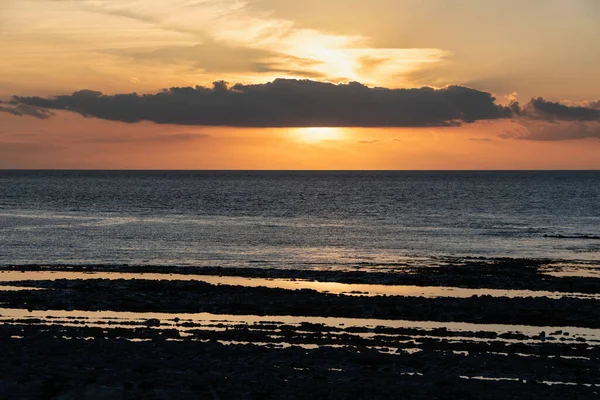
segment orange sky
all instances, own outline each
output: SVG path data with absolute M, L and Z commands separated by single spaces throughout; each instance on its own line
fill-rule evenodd
M 166 87 L 207 85 L 216 80 L 258 84 L 282 77 L 332 82 L 358 81 L 368 86 L 405 87 L 463 85 L 494 94 L 500 105 L 516 99 L 524 105 L 533 95 L 571 106 L 592 107 L 600 96 L 600 8 L 595 0 L 547 0 L 488 2 L 469 0 L 394 1 L 390 0 L 317 1 L 265 0 L 174 0 L 169 2 L 153 0 L 4 0 L 0 6 L 0 101 L 10 101 L 11 96 L 54 96 L 89 88 L 107 93 L 155 93 Z M 465 123 L 460 127 L 384 128 L 241 128 L 154 124 L 150 122 L 125 123 L 91 118 L 59 110 L 54 117 L 43 119 L 0 112 L 0 168 L 187 169 L 600 169 L 600 120 L 537 121 L 516 118 Z M 577 130 L 578 134 L 562 135 L 562 130 Z M 522 138 L 524 132 L 541 132 Z
M 557 142 L 504 139 L 497 137 L 498 133 L 505 131 L 512 122 L 480 122 L 465 127 L 443 128 L 241 128 L 159 125 L 148 122 L 129 124 L 82 117 L 60 112 L 58 116 L 42 122 L 31 118 L 0 115 L 3 126 L 16 133 L 6 136 L 4 146 L 0 146 L 0 168 L 133 169 L 373 169 L 377 170 L 406 169 L 594 169 L 600 168 L 599 143 L 589 140 L 578 140 Z

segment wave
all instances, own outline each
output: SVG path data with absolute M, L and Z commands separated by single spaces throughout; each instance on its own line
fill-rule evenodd
M 580 239 L 585 240 L 583 239 L 594 240 L 600 240 L 600 235 L 577 234 L 575 234 L 567 235 L 557 234 L 545 234 L 542 236 L 546 238 L 563 239 Z

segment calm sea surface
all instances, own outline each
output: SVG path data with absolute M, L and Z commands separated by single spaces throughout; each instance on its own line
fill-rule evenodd
M 600 172 L 206 172 L 0 171 L 0 264 L 55 263 L 82 264 L 86 263 L 235 266 L 265 266 L 285 268 L 361 268 L 384 269 L 396 263 L 425 262 L 432 257 L 460 256 L 497 257 L 525 257 L 578 260 L 600 260 Z

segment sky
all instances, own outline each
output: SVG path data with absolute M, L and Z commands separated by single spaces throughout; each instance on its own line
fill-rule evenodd
M 600 169 L 600 0 L 327 0 L 0 0 L 0 169 L 409 169 Z

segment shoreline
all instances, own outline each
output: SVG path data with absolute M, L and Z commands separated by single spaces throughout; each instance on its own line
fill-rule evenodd
M 573 264 L 560 260 L 516 259 L 507 258 L 495 259 L 462 259 L 458 258 L 431 266 L 409 266 L 397 264 L 403 268 L 393 271 L 358 271 L 361 265 L 357 264 L 353 270 L 341 271 L 322 269 L 299 269 L 277 268 L 258 266 L 254 267 L 182 266 L 156 265 L 104 264 L 62 264 L 58 263 L 7 265 L 0 265 L 0 272 L 38 272 L 49 271 L 80 272 L 135 273 L 193 275 L 227 277 L 298 280 L 352 284 L 402 286 L 433 286 L 480 289 L 530 290 L 556 292 L 576 292 L 592 294 L 600 293 L 600 262 L 587 262 L 581 265 L 586 271 L 579 274 L 567 274 L 563 271 L 573 268 Z
M 408 398 L 443 398 L 504 399 L 509 398 L 584 399 L 600 395 L 600 310 L 597 298 L 569 298 L 575 292 L 600 295 L 599 278 L 549 275 L 546 260 L 475 260 L 431 267 L 410 267 L 401 272 L 350 272 L 264 268 L 212 268 L 106 265 L 69 266 L 39 265 L 0 267 L 9 291 L 0 286 L 0 393 L 7 393 L 9 398 L 140 398 L 287 398 L 392 398 L 401 393 Z M 557 296 L 513 297 L 484 295 L 433 297 L 422 295 L 366 295 L 362 293 L 334 293 L 292 286 L 298 281 L 309 283 L 378 285 L 391 290 L 411 284 L 418 288 L 469 288 L 473 290 L 549 290 Z M 256 285 L 235 285 L 236 280 L 257 280 Z M 291 287 L 277 287 L 284 279 Z M 35 279 L 50 277 L 54 270 L 57 279 Z M 273 283 L 275 287 L 264 287 L 259 284 Z M 151 279 L 143 279 L 145 273 L 153 274 Z
M 95 311 L 109 310 L 118 311 L 190 313 L 207 312 L 221 314 L 285 315 L 343 317 L 470 322 L 475 323 L 503 323 L 545 326 L 572 326 L 600 328 L 600 310 L 595 299 L 528 297 L 510 298 L 506 297 L 474 296 L 467 298 L 432 298 L 401 296 L 352 296 L 323 293 L 308 289 L 293 290 L 272 288 L 217 285 L 195 281 L 105 280 L 100 279 L 80 280 L 60 280 L 12 283 L 12 286 L 32 286 L 41 290 L 6 291 L 1 294 L 0 306 L 7 308 L 70 310 Z

